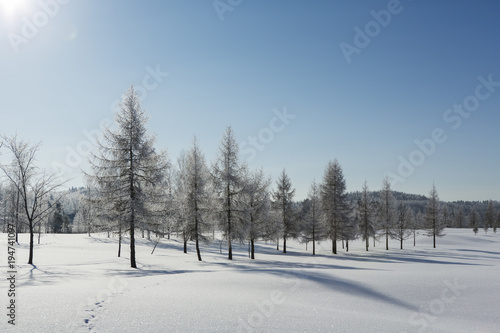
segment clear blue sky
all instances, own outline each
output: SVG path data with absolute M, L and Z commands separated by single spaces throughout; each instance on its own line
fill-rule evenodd
M 93 0 L 41 1 L 50 4 L 42 8 L 37 0 L 1 0 L 0 48 L 1 134 L 17 134 L 34 142 L 43 140 L 38 162 L 42 166 L 65 165 L 64 177 L 75 177 L 70 185 L 83 185 L 77 164 L 85 160 L 88 141 L 84 131 L 95 133 L 100 123 L 113 118 L 113 105 L 131 84 L 145 89 L 143 105 L 150 116 L 149 129 L 157 135 L 159 148 L 167 148 L 172 160 L 176 160 L 181 150 L 191 146 L 193 135 L 197 135 L 207 159 L 214 160 L 218 144 L 227 125 L 231 125 L 242 147 L 242 159 L 248 159 L 252 168 L 263 168 L 274 180 L 285 167 L 297 191 L 297 199 L 304 198 L 313 179 L 321 181 L 327 161 L 337 158 L 343 167 L 349 191 L 359 190 L 366 179 L 371 190 L 379 190 L 387 172 L 401 180 L 393 183 L 396 190 L 427 195 L 434 181 L 442 200 L 500 200 L 500 130 L 500 46 L 500 1 L 488 1 L 345 1 L 251 0 L 218 2 L 198 0 L 155 1 Z M 453 112 L 453 104 L 464 104 L 473 111 Z M 283 122 L 276 115 L 285 111 L 291 116 Z M 256 137 L 258 149 L 252 148 L 249 137 Z M 441 129 L 431 145 L 432 131 Z M 486 86 L 478 77 L 494 82 Z M 425 142 L 421 149 L 414 140 Z

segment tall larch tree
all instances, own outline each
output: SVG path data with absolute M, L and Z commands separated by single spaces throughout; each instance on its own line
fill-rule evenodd
M 90 161 L 92 171 L 88 175 L 88 179 L 97 190 L 100 198 L 108 203 L 107 210 L 112 220 L 117 222 L 120 238 L 123 231 L 128 231 L 130 238 L 130 266 L 136 269 L 135 230 L 142 221 L 155 218 L 159 214 L 158 203 L 162 198 L 161 186 L 168 164 L 166 153 L 157 153 L 154 147 L 155 137 L 147 133 L 146 125 L 148 118 L 145 112 L 142 108 L 140 99 L 135 89 L 131 87 L 123 97 L 115 117 L 116 129 L 112 130 L 108 128 L 104 130 L 103 137 L 98 140 L 97 152 L 92 154 Z M 125 220 L 126 226 L 120 222 Z
M 426 217 L 425 215 L 426 223 L 427 235 L 433 237 L 433 247 L 436 248 L 436 237 L 440 237 L 444 236 L 443 231 L 445 227 L 442 216 L 442 212 L 440 208 L 440 204 L 438 194 L 434 183 L 431 191 L 430 191 L 426 209 Z
M 374 222 L 374 216 L 373 205 L 369 193 L 369 189 L 366 181 L 365 181 L 362 188 L 361 197 L 358 202 L 357 210 L 359 227 L 359 231 L 361 235 L 363 241 L 365 241 L 365 248 L 367 252 L 369 249 L 369 241 L 370 237 L 374 237 L 375 233 Z
M 217 159 L 213 167 L 213 176 L 214 186 L 219 199 L 219 208 L 221 228 L 228 243 L 228 259 L 232 261 L 232 241 L 234 238 L 241 237 L 241 230 L 240 226 L 241 218 L 241 207 L 239 207 L 240 196 L 243 189 L 243 176 L 245 167 L 240 164 L 239 159 L 239 147 L 234 136 L 233 130 L 228 126 L 219 145 L 219 150 Z
M 309 190 L 307 200 L 304 201 L 302 205 L 302 225 L 301 229 L 303 238 L 306 243 L 310 241 L 312 242 L 313 255 L 317 254 L 316 253 L 316 243 L 321 239 L 324 232 L 322 221 L 322 215 L 320 193 L 320 189 L 318 184 L 314 180 Z
M 186 185 L 185 198 L 187 210 L 185 218 L 186 228 L 188 231 L 189 237 L 195 241 L 196 252 L 199 261 L 202 261 L 199 245 L 200 241 L 207 241 L 203 231 L 208 231 L 208 221 L 211 215 L 212 209 L 211 195 L 209 185 L 209 174 L 204 155 L 201 151 L 196 138 L 194 138 L 193 145 L 187 156 L 187 160 L 185 177 Z
M 321 187 L 320 193 L 325 222 L 327 230 L 327 235 L 332 241 L 332 253 L 337 255 L 337 240 L 342 237 L 342 227 L 348 222 L 349 206 L 346 191 L 346 185 L 342 169 L 338 161 L 334 160 L 329 162 L 326 168 Z
M 403 203 L 404 202 L 399 202 L 397 208 L 396 221 L 394 225 L 394 238 L 400 242 L 400 249 L 403 249 L 403 244 L 404 240 L 408 239 L 413 234 L 411 229 L 413 221 L 413 213 L 410 207 Z
M 379 208 L 379 225 L 385 236 L 385 242 L 386 250 L 390 249 L 389 248 L 389 238 L 393 238 L 394 234 L 394 226 L 396 219 L 396 205 L 394 197 L 392 191 L 391 186 L 390 179 L 387 175 L 383 181 L 382 190 L 380 191 Z
M 294 233 L 295 229 L 294 222 L 295 222 L 293 210 L 293 198 L 295 194 L 295 189 L 292 188 L 291 180 L 286 173 L 284 168 L 276 183 L 276 189 L 272 195 L 275 209 L 279 217 L 281 222 L 283 242 L 283 253 L 287 253 L 286 242 L 290 235 Z
M 270 214 L 270 196 L 269 191 L 270 179 L 265 177 L 263 170 L 253 171 L 254 172 L 247 171 L 245 178 L 245 182 L 242 201 L 243 205 L 243 223 L 246 237 L 250 244 L 250 258 L 255 260 L 255 243 L 258 238 L 262 237 L 266 237 L 266 224 L 269 220 Z

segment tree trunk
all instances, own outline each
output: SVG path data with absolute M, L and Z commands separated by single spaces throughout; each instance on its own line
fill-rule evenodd
M 137 268 L 136 264 L 135 251 L 135 228 L 133 220 L 131 223 L 130 238 L 130 246 L 131 264 L 131 268 Z
M 313 250 L 313 255 L 317 254 L 315 252 L 315 225 L 313 221 L 313 232 L 312 236 Z M 314 215 L 313 218 L 314 220 Z
M 368 234 L 365 241 L 366 251 L 368 251 L 369 245 L 369 237 Z
M 279 250 L 279 237 L 278 237 L 276 242 L 277 246 L 276 248 L 278 252 Z
M 432 224 L 433 228 L 433 247 L 436 248 L 436 219 L 437 218 L 433 217 L 433 226 Z
M 28 264 L 34 265 L 33 264 L 33 256 L 34 238 L 34 232 L 33 221 L 29 221 L 30 242 L 29 253 L 29 257 Z
M 232 245 L 231 240 L 232 236 L 231 219 L 231 198 L 229 182 L 228 181 L 227 187 L 227 191 L 228 195 L 227 196 L 227 202 L 228 206 L 227 211 L 228 231 L 228 236 L 227 234 L 228 240 L 228 259 L 232 261 Z
M 16 228 L 15 237 L 16 243 L 19 244 L 18 238 L 19 220 L 19 205 L 20 195 L 18 190 L 17 193 L 17 198 L 16 207 L 15 224 Z
M 346 252 L 350 251 L 349 250 L 349 242 L 350 241 L 346 240 Z
M 333 254 L 337 254 L 337 250 L 336 241 L 335 239 L 332 239 L 332 250 Z
M 198 235 L 196 235 L 196 249 L 199 262 L 200 261 L 202 261 L 199 245 L 199 242 Z
M 389 250 L 388 243 L 389 237 L 389 233 L 387 229 L 386 232 L 386 250 Z
M 400 246 L 401 244 L 400 248 L 402 251 L 403 247 L 403 239 L 401 236 L 401 242 Z
M 183 231 L 183 252 L 186 253 L 187 253 L 187 234 L 186 236 L 185 231 Z
M 255 254 L 254 245 L 254 240 L 252 237 L 251 242 L 251 259 L 255 259 L 255 257 L 254 252 Z
M 118 257 L 121 257 L 121 249 L 122 237 L 121 226 L 119 229 L 119 242 L 118 253 Z
M 286 236 L 284 236 L 283 239 L 283 253 L 287 253 L 286 246 Z

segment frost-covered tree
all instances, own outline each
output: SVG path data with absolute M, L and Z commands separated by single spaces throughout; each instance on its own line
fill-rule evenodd
M 319 185 L 314 180 L 309 190 L 307 198 L 302 204 L 302 209 L 301 216 L 302 220 L 301 231 L 303 241 L 307 243 L 312 241 L 313 249 L 313 255 L 316 255 L 316 242 L 319 241 L 324 233 L 324 228 L 322 222 L 321 202 Z
M 434 183 L 431 191 L 430 191 L 426 209 L 426 223 L 427 235 L 433 237 L 433 247 L 436 248 L 436 237 L 440 237 L 444 236 L 443 229 L 444 231 L 445 226 L 443 222 L 442 213 L 440 207 L 439 199 L 437 191 Z
M 188 197 L 187 174 L 188 153 L 186 151 L 182 151 L 177 160 L 177 169 L 174 176 L 175 184 L 173 191 L 173 213 L 175 229 L 182 234 L 183 244 L 183 249 L 184 253 L 187 253 L 187 244 L 190 239 L 190 234 L 187 223 L 189 207 L 188 208 L 189 201 L 184 199 Z
M 255 260 L 255 241 L 261 237 L 266 237 L 266 224 L 269 220 L 270 214 L 270 198 L 269 191 L 270 179 L 266 178 L 262 170 L 252 172 L 246 171 L 244 190 L 242 193 L 243 217 L 243 223 L 246 237 L 250 244 L 250 258 Z
M 421 212 L 417 212 L 414 217 L 412 222 L 411 229 L 413 236 L 413 245 L 416 246 L 416 240 L 417 230 L 424 227 L 425 225 L 425 215 Z
M 348 222 L 350 210 L 346 192 L 346 185 L 342 169 L 338 161 L 329 162 L 326 168 L 322 183 L 320 189 L 320 193 L 326 228 L 327 237 L 332 240 L 332 250 L 333 254 L 337 254 L 337 240 L 343 236 L 343 228 Z
M 373 203 L 370 197 L 367 182 L 365 181 L 362 188 L 361 197 L 358 202 L 357 208 L 357 212 L 359 225 L 359 231 L 361 235 L 363 241 L 365 241 L 365 248 L 367 252 L 369 248 L 369 241 L 370 237 L 374 237 L 375 235 Z
M 397 208 L 397 216 L 396 221 L 394 225 L 394 238 L 400 241 L 400 249 L 403 249 L 403 244 L 404 240 L 408 239 L 412 234 L 412 229 L 411 231 L 413 220 L 413 213 L 411 209 L 407 205 L 400 201 Z
M 485 233 L 487 233 L 489 227 L 493 227 L 493 226 L 495 223 L 495 212 L 492 200 L 489 200 L 487 208 L 485 215 L 484 228 Z M 495 233 L 496 231 L 496 227 L 494 231 Z
M 379 206 L 379 226 L 383 232 L 385 236 L 386 244 L 386 250 L 390 249 L 389 248 L 389 238 L 394 238 L 394 226 L 396 219 L 396 205 L 394 197 L 392 192 L 390 180 L 388 176 L 386 176 L 383 181 L 382 191 L 380 191 Z
M 185 176 L 184 206 L 186 207 L 185 216 L 185 227 L 190 239 L 194 240 L 197 254 L 198 260 L 202 261 L 199 245 L 200 241 L 208 241 L 204 234 L 208 229 L 208 222 L 210 218 L 212 210 L 211 194 L 209 186 L 210 177 L 205 160 L 195 137 L 192 147 L 187 156 Z
M 220 143 L 217 160 L 213 166 L 213 174 L 214 186 L 218 197 L 220 220 L 221 228 L 228 243 L 228 259 L 232 261 L 232 239 L 241 237 L 241 207 L 238 207 L 241 193 L 243 189 L 243 175 L 245 167 L 240 164 L 239 159 L 239 147 L 234 136 L 233 131 L 231 127 L 227 127 L 226 131 Z
M 291 180 L 286 173 L 284 168 L 276 183 L 276 190 L 272 194 L 275 209 L 279 217 L 281 222 L 283 242 L 283 253 L 287 253 L 286 244 L 287 239 L 295 232 L 295 227 L 294 223 L 295 221 L 293 209 L 293 198 L 295 194 L 295 189 L 292 188 Z
M 161 185 L 164 178 L 164 173 L 168 166 L 167 158 L 165 153 L 159 153 L 154 149 L 155 137 L 147 132 L 146 125 L 148 118 L 145 112 L 142 108 L 140 99 L 135 89 L 131 87 L 124 96 L 119 106 L 119 111 L 115 114 L 116 130 L 107 129 L 103 130 L 103 137 L 98 140 L 97 147 L 98 151 L 91 155 L 90 162 L 92 171 L 87 178 L 96 189 L 100 199 L 107 203 L 105 208 L 108 214 L 117 224 L 120 241 L 122 233 L 128 231 L 130 238 L 130 266 L 136 269 L 135 230 L 141 223 L 149 223 L 162 213 L 158 203 L 163 199 Z
M 470 226 L 471 226 L 474 233 L 475 234 L 477 234 L 478 230 L 479 218 L 475 208 L 473 208 L 470 214 L 469 219 Z
M 37 153 L 41 146 L 41 143 L 33 144 L 20 140 L 15 136 L 11 137 L 2 137 L 4 145 L 11 155 L 11 163 L 7 164 L 0 164 L 0 168 L 12 186 L 16 195 L 17 206 L 24 214 L 28 228 L 30 237 L 29 254 L 28 264 L 33 264 L 34 237 L 35 227 L 41 223 L 47 216 L 51 208 L 47 205 L 47 201 L 51 193 L 64 184 L 58 177 L 57 173 L 48 174 L 44 171 L 38 168 L 35 163 Z M 59 202 L 63 194 L 59 194 L 53 202 Z
M 25 214 L 22 209 L 21 202 L 21 197 L 17 188 L 13 183 L 7 183 L 7 185 L 3 187 L 2 206 L 2 218 L 4 225 L 4 232 L 8 233 L 8 224 L 15 225 L 15 240 L 18 244 L 18 234 L 23 231 L 23 227 L 25 224 L 23 218 Z

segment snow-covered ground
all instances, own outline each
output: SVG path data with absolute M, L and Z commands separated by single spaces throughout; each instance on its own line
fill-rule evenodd
M 41 244 L 36 246 L 34 256 L 35 266 L 27 265 L 27 235 L 21 235 L 17 253 L 18 272 L 15 328 L 7 323 L 7 239 L 7 234 L 0 234 L 1 261 L 2 265 L 1 306 L 4 310 L 0 331 L 7 332 L 307 332 L 500 332 L 500 234 L 479 232 L 477 236 L 470 230 L 446 229 L 446 237 L 438 239 L 437 248 L 433 250 L 431 237 L 418 236 L 416 248 L 411 240 L 406 241 L 404 250 L 399 250 L 398 242 L 392 241 L 388 252 L 381 242 L 366 252 L 361 241 L 351 242 L 349 254 L 340 249 L 338 256 L 330 254 L 330 242 L 319 244 L 318 255 L 311 256 L 311 243 L 306 253 L 305 244 L 289 241 L 287 254 L 276 251 L 276 244 L 258 243 L 255 261 L 248 258 L 247 245 L 237 244 L 233 261 L 228 261 L 224 245 L 220 255 L 218 243 L 202 246 L 203 262 L 198 262 L 192 244 L 187 255 L 182 252 L 182 243 L 175 240 L 162 240 L 152 255 L 153 243 L 143 239 L 137 240 L 137 257 L 139 269 L 129 269 L 128 242 L 124 245 L 121 258 L 117 258 L 117 240 L 103 235 L 42 235 Z

